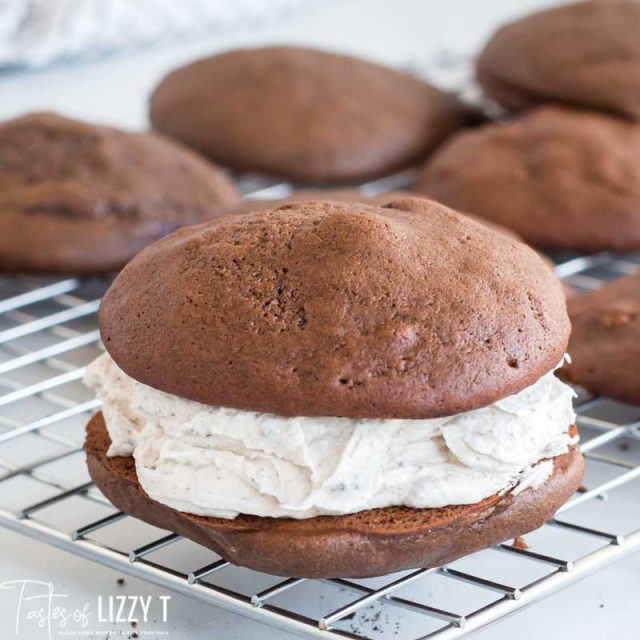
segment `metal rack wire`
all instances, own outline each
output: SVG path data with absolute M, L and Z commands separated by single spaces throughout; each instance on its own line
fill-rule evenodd
M 306 637 L 378 638 L 389 634 L 399 638 L 457 638 L 512 613 L 640 549 L 640 511 L 636 498 L 640 482 L 640 408 L 581 393 L 576 405 L 587 467 L 585 486 L 545 527 L 527 536 L 527 547 L 506 542 L 443 567 L 417 570 L 370 580 L 318 580 L 284 579 L 236 567 L 182 537 L 148 526 L 114 509 L 90 483 L 81 448 L 86 421 L 99 404 L 80 383 L 86 364 L 101 352 L 95 314 L 107 281 L 61 278 L 0 277 L 0 525 L 30 537 L 183 594 Z M 640 254 L 623 256 L 604 253 L 590 256 L 555 255 L 558 276 L 579 289 L 592 289 L 613 278 L 640 270 Z M 261 185 L 250 180 L 242 186 L 256 195 L 285 196 L 288 185 Z M 406 173 L 363 186 L 371 194 L 403 185 Z

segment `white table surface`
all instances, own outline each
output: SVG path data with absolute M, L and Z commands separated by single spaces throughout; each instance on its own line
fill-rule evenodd
M 91 62 L 69 64 L 32 72 L 15 72 L 0 74 L 0 120 L 32 110 L 54 110 L 77 117 L 134 129 L 146 127 L 146 98 L 151 88 L 168 69 L 202 54 L 227 47 L 279 42 L 301 43 L 346 51 L 397 65 L 428 58 L 433 52 L 444 50 L 474 52 L 498 22 L 510 16 L 550 2 L 525 0 L 516 3 L 505 0 L 449 0 L 445 3 L 428 0 L 332 0 L 302 14 L 252 30 L 240 30 L 230 34 L 133 53 L 122 54 Z M 640 556 L 636 555 L 587 579 L 577 585 L 473 635 L 477 639 L 555 640 L 579 637 L 583 640 L 610 638 L 637 640 L 637 601 L 640 590 Z M 53 581 L 57 590 L 68 595 L 67 606 L 78 606 L 101 595 L 160 595 L 169 593 L 127 576 L 123 586 L 116 582 L 121 576 L 113 571 L 0 529 L 0 583 L 11 580 L 32 580 Z M 260 637 L 264 640 L 285 639 L 293 636 L 172 593 L 167 624 L 160 626 L 170 640 L 197 640 L 212 639 L 241 640 Z M 1 639 L 41 640 L 47 637 L 45 631 L 22 628 L 19 635 L 15 635 L 15 591 L 0 590 L 0 635 Z M 128 637 L 133 630 L 128 623 L 112 625 L 108 632 L 92 633 L 89 638 Z M 392 638 L 393 629 L 381 629 Z M 143 636 L 144 624 L 136 630 Z

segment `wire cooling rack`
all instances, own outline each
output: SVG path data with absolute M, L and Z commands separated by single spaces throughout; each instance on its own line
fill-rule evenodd
M 171 590 L 306 637 L 455 639 L 514 612 L 640 549 L 640 509 L 637 498 L 640 482 L 640 408 L 581 393 L 576 404 L 587 470 L 584 486 L 544 527 L 526 536 L 526 544 L 506 542 L 446 565 L 366 580 L 311 580 L 278 578 L 231 565 L 213 553 L 177 535 L 149 526 L 114 509 L 90 482 L 82 449 L 84 426 L 99 404 L 81 382 L 86 364 L 101 353 L 96 318 L 100 297 L 109 283 L 98 279 L 24 277 L 0 277 L 0 525 L 22 534 Z M 618 277 L 640 270 L 640 254 L 621 256 L 604 253 L 589 256 L 555 255 L 557 275 L 577 289 L 590 290 Z M 287 195 L 289 187 L 245 179 L 240 187 L 255 196 L 276 197 Z M 373 194 L 404 186 L 410 176 L 406 173 L 362 186 L 365 193 Z M 454 61 L 444 57 L 437 68 L 450 70 L 444 80 L 452 82 Z

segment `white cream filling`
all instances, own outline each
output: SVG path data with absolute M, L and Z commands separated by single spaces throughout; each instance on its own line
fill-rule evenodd
M 84 380 L 103 402 L 103 414 L 112 443 L 108 455 L 134 455 L 139 482 L 150 498 L 181 511 L 206 516 L 233 518 L 241 513 L 275 517 L 308 518 L 320 515 L 344 515 L 367 509 L 401 505 L 417 508 L 435 508 L 450 505 L 471 504 L 520 484 L 515 490 L 543 485 L 554 468 L 550 461 L 534 467 L 540 460 L 564 454 L 577 439 L 570 438 L 567 428 L 576 421 L 572 406 L 573 391 L 550 372 L 525 390 L 480 409 L 438 419 L 396 419 L 384 420 L 326 417 L 289 417 L 211 406 L 173 396 L 138 382 L 121 371 L 107 353 L 91 363 Z

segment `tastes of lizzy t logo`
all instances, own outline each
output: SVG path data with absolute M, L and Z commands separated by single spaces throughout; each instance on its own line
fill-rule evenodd
M 68 594 L 56 590 L 51 582 L 21 579 L 0 582 L 0 597 L 9 598 L 15 607 L 15 618 L 5 620 L 4 631 L 13 631 L 15 638 L 37 638 L 36 630 L 41 633 L 43 640 L 53 640 L 57 638 L 79 636 L 87 637 L 108 630 L 113 638 L 119 635 L 129 638 L 168 636 L 168 631 L 156 628 L 148 629 L 144 624 L 151 622 L 156 626 L 168 622 L 168 610 L 170 595 L 151 596 L 133 595 L 99 595 L 92 601 L 74 602 Z M 0 611 L 4 611 L 7 604 L 5 600 L 0 605 Z

